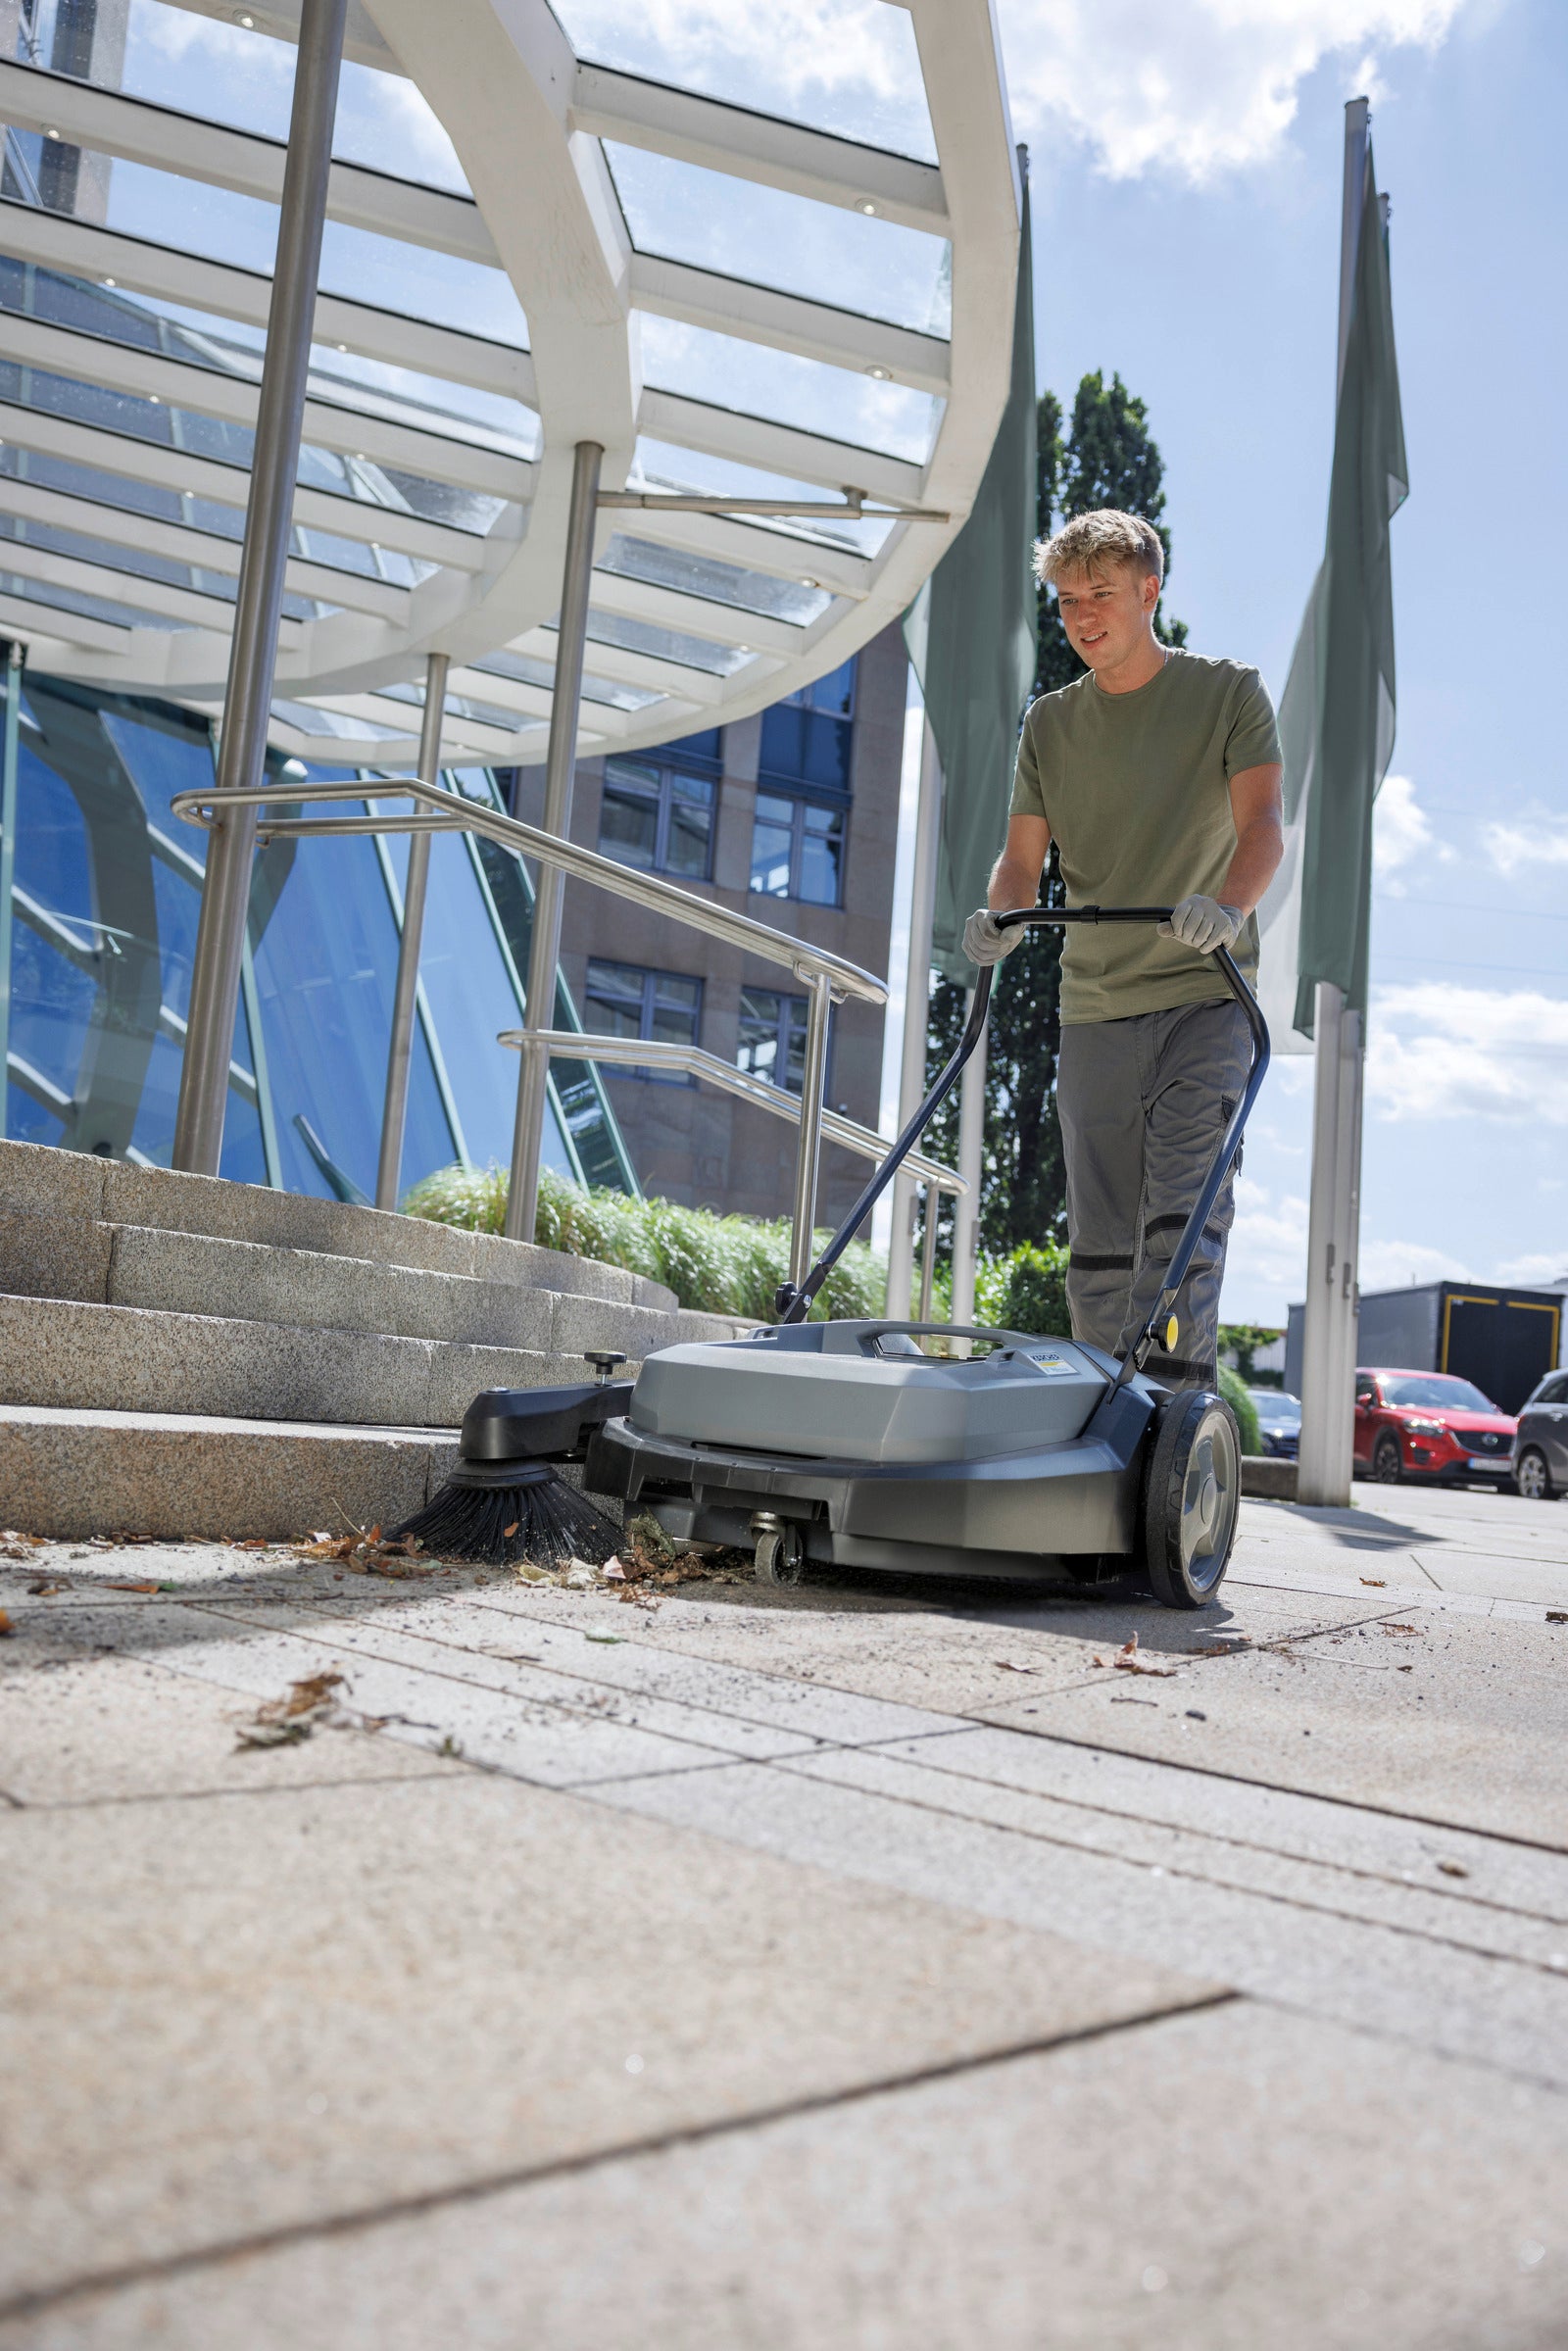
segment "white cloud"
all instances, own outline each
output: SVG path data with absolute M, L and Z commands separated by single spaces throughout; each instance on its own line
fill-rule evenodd
M 1370 1026 L 1366 1097 L 1372 1114 L 1388 1120 L 1462 1117 L 1568 1125 L 1568 1001 L 1526 990 L 1499 992 L 1437 981 L 1382 988 L 1375 996 Z
M 1493 1278 L 1497 1284 L 1516 1284 L 1522 1287 L 1561 1287 L 1568 1278 L 1568 1240 L 1555 1251 L 1529 1253 L 1502 1262 L 1495 1267 Z
M 1491 822 L 1483 830 L 1483 845 L 1494 868 L 1508 880 L 1519 870 L 1531 867 L 1568 865 L 1568 821 L 1533 804 L 1515 820 Z
M 1133 177 L 1152 169 L 1165 169 L 1197 184 L 1266 161 L 1278 152 L 1295 119 L 1299 83 L 1329 57 L 1344 54 L 1346 93 L 1367 88 L 1387 51 L 1402 45 L 1436 48 L 1452 27 L 1465 0 L 1105 0 L 1086 9 L 1080 0 L 1001 0 L 1004 40 L 1015 122 L 1027 136 L 1033 116 L 1050 115 L 1070 127 L 1113 177 Z
M 1446 1279 L 1463 1280 L 1473 1278 L 1468 1267 L 1450 1251 L 1416 1243 L 1373 1240 L 1363 1234 L 1357 1279 L 1362 1292 L 1373 1292 Z
M 1299 1298 L 1304 1278 L 1309 1207 L 1305 1199 L 1287 1195 L 1276 1200 L 1267 1188 L 1243 1173 L 1236 1181 L 1237 1209 L 1226 1257 L 1226 1296 L 1244 1293 L 1250 1297 L 1265 1292 L 1278 1298 Z
M 1432 823 L 1417 803 L 1414 782 L 1407 776 L 1391 774 L 1386 778 L 1375 802 L 1373 854 L 1374 881 L 1389 896 L 1403 897 L 1406 886 L 1399 869 L 1413 862 L 1433 845 Z

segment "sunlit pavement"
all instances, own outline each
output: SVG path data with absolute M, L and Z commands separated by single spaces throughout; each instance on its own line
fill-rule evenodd
M 1221 1601 L 1194 1618 L 1165 1613 L 1133 1587 L 1081 1602 L 879 1587 L 690 1585 L 648 1607 L 465 1571 L 401 1583 L 221 1545 L 49 1545 L 1 1561 L 0 1729 L 10 2152 L 0 2343 L 43 2351 L 246 2346 L 850 2346 L 1533 2347 L 1568 2340 L 1568 1507 L 1479 1494 L 1362 1487 L 1343 1513 L 1251 1502 Z M 300 1743 L 251 1747 L 240 1733 L 296 1683 L 335 1672 Z

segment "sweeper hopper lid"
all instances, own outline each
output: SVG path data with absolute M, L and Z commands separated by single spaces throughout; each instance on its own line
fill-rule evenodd
M 928 1356 L 909 1326 L 845 1322 L 773 1328 L 742 1341 L 676 1346 L 647 1358 L 638 1376 L 628 1417 L 635 1430 L 692 1444 L 785 1456 L 888 1464 L 984 1460 L 1078 1437 L 1115 1371 L 1108 1358 L 1074 1342 L 1004 1332 L 976 1333 L 968 1360 Z

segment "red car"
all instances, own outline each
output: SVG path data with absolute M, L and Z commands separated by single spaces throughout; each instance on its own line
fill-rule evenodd
M 1356 1370 L 1353 1447 L 1355 1472 L 1388 1484 L 1410 1478 L 1451 1484 L 1484 1483 L 1501 1488 L 1511 1483 L 1511 1450 L 1517 1424 L 1467 1380 L 1453 1375 L 1402 1370 Z

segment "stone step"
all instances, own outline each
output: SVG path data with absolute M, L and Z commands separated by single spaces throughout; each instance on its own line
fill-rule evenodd
M 675 1311 L 675 1295 L 664 1286 L 622 1268 L 489 1234 L 468 1232 L 408 1216 L 270 1189 L 101 1158 L 48 1147 L 0 1140 L 0 1220 L 29 1216 L 78 1226 L 119 1226 L 310 1252 L 382 1265 L 520 1286 L 555 1289 L 611 1301 Z
M 538 1385 L 585 1378 L 583 1350 L 591 1346 L 619 1349 L 635 1364 L 646 1349 L 669 1343 L 679 1334 L 679 1317 L 553 1296 L 549 1345 L 532 1349 L 434 1341 L 356 1331 L 306 1329 L 265 1322 L 109 1305 L 0 1296 L 0 1401 L 59 1407 L 186 1412 L 329 1423 L 456 1428 L 476 1392 L 490 1387 Z
M 260 1320 L 0 1294 L 0 1402 L 59 1408 L 190 1413 L 346 1424 L 457 1429 L 472 1397 L 483 1389 L 582 1381 L 588 1375 L 584 1350 L 603 1347 L 622 1352 L 632 1373 L 646 1353 L 678 1341 L 725 1339 L 744 1327 L 727 1318 L 649 1309 L 541 1292 L 536 1300 L 549 1311 L 536 1347 L 526 1347 L 405 1337 L 372 1331 L 298 1327 Z
M 74 1539 L 119 1531 L 152 1536 L 284 1540 L 318 1529 L 344 1534 L 352 1526 L 392 1528 L 422 1506 L 444 1480 L 456 1458 L 456 1437 L 449 1431 L 334 1426 L 163 1412 L 106 1411 L 0 1405 L 0 1523 L 26 1533 Z
M 672 1320 L 668 1310 L 544 1287 L 402 1266 L 315 1251 L 82 1219 L 0 1213 L 0 1290 L 11 1295 L 251 1320 L 302 1328 L 333 1329 L 474 1344 L 550 1349 L 559 1306 L 571 1295 L 595 1331 L 614 1327 L 614 1317 L 654 1313 L 662 1325 Z M 592 1344 L 620 1345 L 608 1337 Z

